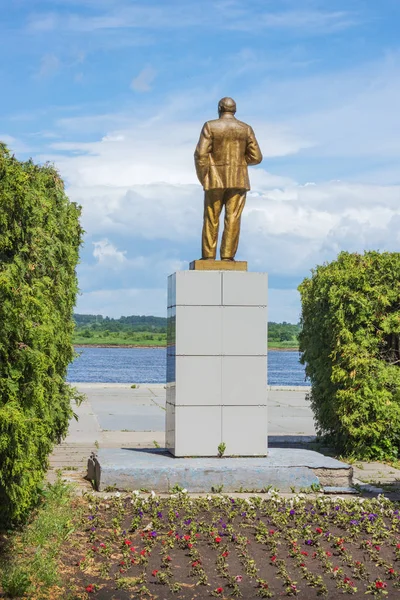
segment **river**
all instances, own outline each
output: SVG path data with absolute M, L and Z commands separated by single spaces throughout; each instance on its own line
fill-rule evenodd
M 166 348 L 103 348 L 95 347 L 76 348 L 80 356 L 69 366 L 67 380 L 71 382 L 133 383 L 166 383 Z M 305 379 L 304 367 L 299 363 L 299 353 L 295 351 L 278 351 L 268 350 L 268 385 L 294 386 L 309 385 Z

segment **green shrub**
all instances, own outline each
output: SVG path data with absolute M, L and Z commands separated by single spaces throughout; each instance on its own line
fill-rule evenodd
M 71 339 L 73 328 L 72 314 L 77 292 L 76 268 L 82 232 L 79 222 L 80 208 L 65 196 L 63 181 L 51 165 L 37 166 L 32 161 L 20 162 L 11 156 L 4 144 L 0 144 L 0 523 L 7 524 L 24 519 L 37 498 L 38 490 L 48 463 L 48 456 L 54 446 L 66 433 L 71 412 L 71 400 L 76 393 L 65 382 L 66 370 L 74 355 Z
M 359 458 L 370 459 L 393 459 L 399 455 L 400 426 L 400 253 L 382 253 L 371 251 L 362 255 L 343 252 L 332 263 L 317 267 L 310 278 L 305 279 L 299 287 L 302 301 L 302 330 L 299 338 L 302 355 L 301 360 L 306 366 L 306 372 L 312 383 L 311 404 L 319 432 L 327 436 L 339 452 Z

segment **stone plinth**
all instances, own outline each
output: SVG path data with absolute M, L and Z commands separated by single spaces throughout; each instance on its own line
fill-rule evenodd
M 191 262 L 190 261 L 189 270 L 209 270 L 216 271 L 214 270 L 239 271 L 247 271 L 247 261 L 239 261 L 205 260 L 196 260 Z
M 174 273 L 168 280 L 167 380 L 166 413 L 166 447 L 175 456 L 217 456 L 219 444 L 226 443 L 226 456 L 266 456 L 267 449 L 267 274 L 241 271 L 201 271 L 193 270 Z
M 88 460 L 88 478 L 95 483 L 96 489 L 101 491 L 110 486 L 129 491 L 141 489 L 163 493 L 171 492 L 176 484 L 193 493 L 206 493 L 222 489 L 224 493 L 244 491 L 260 492 L 272 486 L 282 492 L 288 492 L 318 485 L 323 486 L 325 492 L 345 493 L 351 492 L 352 474 L 352 467 L 335 459 L 330 458 L 313 451 L 289 448 L 271 448 L 266 458 L 175 458 L 163 449 L 130 449 L 124 448 L 118 449 L 104 448 L 98 450 L 97 455 Z

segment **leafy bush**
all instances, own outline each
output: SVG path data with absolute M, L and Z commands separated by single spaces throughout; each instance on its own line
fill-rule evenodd
M 71 400 L 76 393 L 65 383 L 66 370 L 74 355 L 71 339 L 73 328 L 72 314 L 77 292 L 76 267 L 82 232 L 79 222 L 80 208 L 67 199 L 63 183 L 55 169 L 51 165 L 37 166 L 32 161 L 20 162 L 11 155 L 4 144 L 0 144 L 0 523 L 5 524 L 22 520 L 36 500 L 52 448 L 66 433 L 71 412 Z
M 371 459 L 393 459 L 399 455 L 400 426 L 400 253 L 382 253 L 371 251 L 362 255 L 343 252 L 332 263 L 317 267 L 310 278 L 306 278 L 299 287 L 302 301 L 302 330 L 299 337 L 303 363 L 312 385 L 311 403 L 319 433 L 326 434 L 339 452 L 360 458 Z

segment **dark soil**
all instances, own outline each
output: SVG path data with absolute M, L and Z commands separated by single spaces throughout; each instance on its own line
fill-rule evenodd
M 62 553 L 61 562 L 67 598 L 125 599 L 140 598 L 176 599 L 227 598 L 241 597 L 245 598 L 297 596 L 311 600 L 323 596 L 334 599 L 349 594 L 357 598 L 369 593 L 374 596 L 400 597 L 400 516 L 397 505 L 382 499 L 357 501 L 318 500 L 311 502 L 305 498 L 293 503 L 273 497 L 265 500 L 242 500 L 217 497 L 210 499 L 190 499 L 183 493 L 171 499 L 151 498 L 147 501 L 130 497 L 89 500 L 87 513 Z

